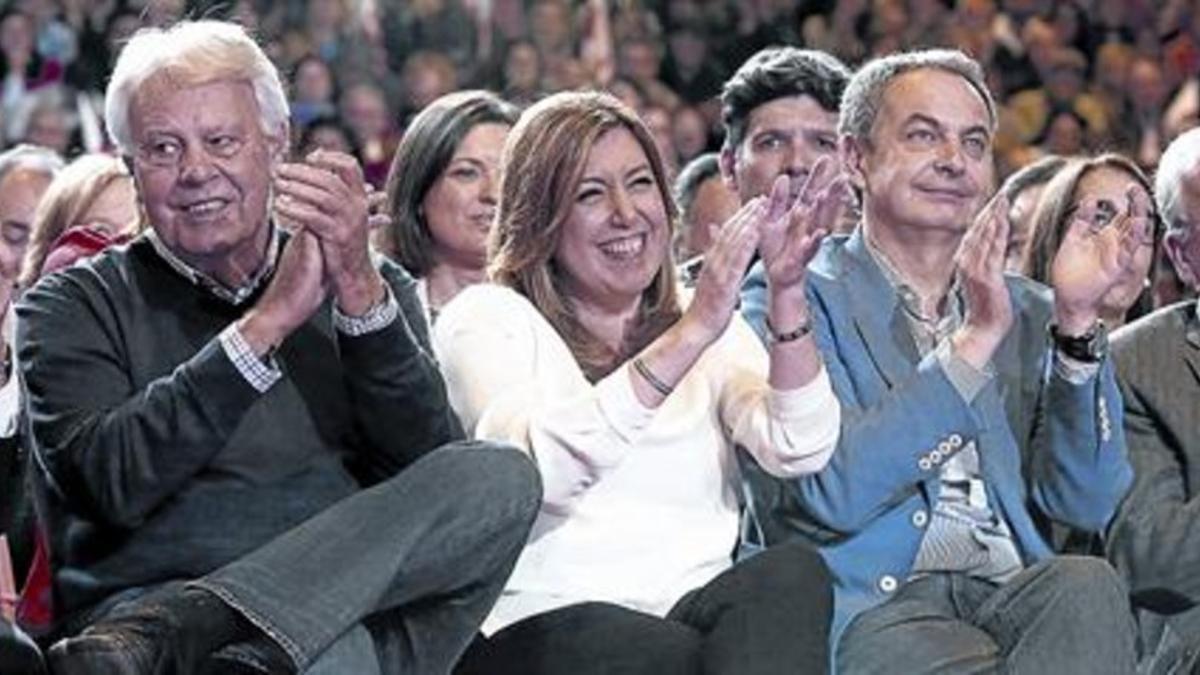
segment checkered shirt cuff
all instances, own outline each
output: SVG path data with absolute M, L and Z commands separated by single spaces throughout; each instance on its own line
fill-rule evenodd
M 343 314 L 335 305 L 333 311 L 333 324 L 339 332 L 354 337 L 365 335 L 382 329 L 390 325 L 397 318 L 399 311 L 399 307 L 389 284 L 384 283 L 386 297 L 360 317 L 354 317 Z
M 227 356 L 250 385 L 263 394 L 274 385 L 283 375 L 273 355 L 262 358 L 258 357 L 237 328 L 237 323 L 232 323 L 218 337 L 221 345 Z

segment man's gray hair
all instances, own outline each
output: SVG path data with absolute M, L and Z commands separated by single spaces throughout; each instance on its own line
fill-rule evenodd
M 263 132 L 271 136 L 286 135 L 289 113 L 288 102 L 277 70 L 262 50 L 238 24 L 214 20 L 183 21 L 166 28 L 144 28 L 135 33 L 120 53 L 107 89 L 105 114 L 109 135 L 124 155 L 132 155 L 134 148 L 129 118 L 131 100 L 143 84 L 154 77 L 167 76 L 171 82 L 186 86 L 205 84 L 223 80 L 244 81 L 252 86 L 259 109 Z
M 1160 158 L 1155 179 L 1155 199 L 1162 218 L 1168 230 L 1183 230 L 1193 225 L 1183 218 L 1181 212 L 1180 196 L 1187 173 L 1200 163 L 1200 128 L 1194 128 L 1177 137 L 1167 148 Z
M 28 144 L 20 144 L 0 154 L 0 182 L 2 182 L 9 172 L 18 169 L 46 174 L 52 176 L 60 170 L 64 165 L 62 158 L 54 151 L 47 148 Z
M 931 49 L 894 54 L 874 59 L 863 65 L 851 78 L 843 95 L 838 123 L 838 134 L 844 136 L 848 135 L 859 140 L 868 140 L 878 115 L 886 89 L 893 79 L 902 74 L 919 69 L 937 69 L 961 76 L 984 100 L 993 130 L 997 122 L 997 113 L 995 101 L 988 88 L 982 66 L 959 50 Z

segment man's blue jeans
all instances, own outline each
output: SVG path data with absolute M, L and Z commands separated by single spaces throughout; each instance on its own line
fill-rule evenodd
M 515 449 L 491 443 L 471 442 L 450 444 L 423 457 L 390 480 L 352 495 L 246 556 L 192 583 L 216 594 L 254 623 L 291 658 L 298 671 L 367 672 L 376 660 L 380 673 L 446 673 L 453 666 L 498 596 L 524 543 L 540 502 L 540 483 L 533 462 Z
M 859 615 L 846 630 L 837 649 L 838 672 L 848 675 L 872 674 L 973 673 L 1128 675 L 1136 672 L 1135 628 L 1127 591 L 1114 570 L 1103 559 L 1065 556 L 1034 564 L 1002 586 L 962 574 L 933 574 L 905 583 L 890 600 Z

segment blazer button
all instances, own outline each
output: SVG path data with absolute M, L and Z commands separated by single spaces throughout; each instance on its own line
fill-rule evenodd
M 939 464 L 944 458 L 943 453 L 935 449 L 929 453 L 928 457 L 934 465 Z
M 912 524 L 917 528 L 924 528 L 928 522 L 928 513 L 922 509 L 912 513 L 911 518 Z
M 963 442 L 963 438 L 958 433 L 953 433 L 948 436 L 946 440 L 951 446 L 952 448 L 956 449 L 962 446 Z
M 930 471 L 933 465 L 929 457 L 922 457 L 918 460 L 917 464 L 920 470 L 925 471 Z
M 944 456 L 949 456 L 952 452 L 957 446 L 951 445 L 950 441 L 943 441 L 938 443 L 937 450 Z
M 897 589 L 898 583 L 895 577 L 888 575 L 883 575 L 878 581 L 878 588 L 885 593 L 892 593 Z

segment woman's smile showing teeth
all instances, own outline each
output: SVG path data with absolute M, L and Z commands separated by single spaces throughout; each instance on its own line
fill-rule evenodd
M 623 259 L 631 258 L 640 254 L 645 246 L 647 234 L 643 233 L 619 238 L 606 241 L 600 244 L 600 249 L 606 256 L 614 258 Z

